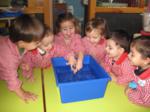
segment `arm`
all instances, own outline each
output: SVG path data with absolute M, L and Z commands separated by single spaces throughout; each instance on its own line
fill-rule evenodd
M 124 85 L 125 83 L 125 85 L 131 81 L 134 80 L 134 69 L 135 67 L 131 65 L 131 63 L 127 60 L 122 64 L 120 70 L 121 68 L 121 74 L 118 75 L 117 79 L 117 83 L 122 84 Z
M 74 66 L 76 63 L 76 61 L 73 51 L 72 51 L 69 49 L 68 49 L 65 47 L 61 45 L 58 45 L 56 42 L 54 45 L 54 49 L 51 51 L 50 52 L 54 55 L 50 57 L 52 58 L 53 57 L 63 57 L 68 61 L 67 64 L 68 65 L 70 65 L 72 71 L 74 71 Z
M 77 61 L 76 64 L 76 68 L 74 72 L 76 73 L 77 72 L 81 69 L 82 69 L 83 65 L 83 60 L 84 56 L 83 52 L 79 52 L 78 55 Z
M 144 104 L 147 103 L 150 97 L 150 79 L 149 79 L 145 81 L 147 82 L 146 83 L 141 92 L 141 101 L 142 99 Z
M 34 75 L 32 73 L 33 70 L 31 69 L 33 69 L 32 65 L 33 67 L 32 56 L 30 51 L 26 53 L 23 57 L 21 61 L 20 67 L 22 70 L 22 74 L 25 78 L 29 78 Z
M 108 56 L 107 54 L 101 62 L 101 66 L 105 69 L 106 72 L 110 73 L 111 71 L 111 61 L 109 57 Z
M 26 102 L 29 100 L 32 100 L 30 99 L 35 100 L 36 99 L 36 95 L 35 95 L 32 93 L 25 91 L 22 87 L 22 83 L 18 78 L 17 70 L 14 68 L 9 68 L 9 66 L 3 75 L 7 77 L 6 80 L 7 86 L 8 84 L 8 89 L 13 92 L 19 97 Z

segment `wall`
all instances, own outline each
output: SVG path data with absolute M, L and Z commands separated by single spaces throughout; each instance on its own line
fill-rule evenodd
M 105 13 L 98 13 L 97 12 L 96 17 L 101 17 L 106 19 L 108 23 L 108 25 L 111 31 L 115 30 L 116 29 L 124 29 L 130 33 L 131 34 L 137 33 L 141 31 L 142 29 L 142 15 L 140 14 L 121 14 Z
M 81 24 L 81 29 L 83 33 L 84 27 L 84 22 L 85 8 L 83 4 L 82 5 L 82 0 L 63 0 L 69 7 L 70 4 L 73 8 L 73 15 L 79 20 Z M 58 0 L 52 0 L 55 2 L 60 1 Z M 63 1 L 61 0 L 59 0 L 61 1 Z
M 65 0 L 65 1 L 68 5 L 72 5 L 74 9 L 74 14 L 79 20 L 83 20 L 84 18 L 84 6 L 82 4 L 82 0 Z

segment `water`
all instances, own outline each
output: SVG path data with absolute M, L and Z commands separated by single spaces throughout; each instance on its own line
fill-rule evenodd
M 75 74 L 72 72 L 69 66 L 65 66 L 57 67 L 56 69 L 56 73 L 58 80 L 59 83 L 70 82 L 75 82 L 79 81 L 90 80 L 99 78 L 98 75 L 96 75 L 92 69 L 89 67 L 91 66 L 85 65 L 84 66 L 80 71 Z

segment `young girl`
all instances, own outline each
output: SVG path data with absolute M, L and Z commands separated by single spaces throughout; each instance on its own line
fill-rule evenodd
M 79 34 L 79 26 L 78 22 L 75 18 L 71 13 L 64 13 L 66 14 L 62 14 L 58 16 L 57 23 L 56 22 L 57 30 L 57 34 L 55 38 L 56 43 L 60 44 L 66 48 L 67 49 L 69 49 L 74 52 L 74 53 L 76 57 L 74 58 L 77 58 L 77 61 L 74 61 L 74 66 L 71 66 L 71 67 L 74 72 L 75 73 L 81 69 L 83 65 L 83 52 L 84 48 L 83 48 L 81 40 L 81 36 Z
M 25 52 L 26 51 L 34 49 L 39 45 L 39 41 L 42 39 L 44 31 L 44 27 L 42 23 L 37 19 L 28 15 L 23 15 L 19 17 L 18 17 L 11 26 L 10 29 L 10 36 L 8 37 L 0 37 L 0 52 L 1 50 L 0 57 L 0 78 L 1 80 L 5 80 L 7 84 L 9 90 L 14 92 L 22 99 L 26 101 L 31 100 L 29 99 L 35 100 L 36 96 L 34 94 L 24 90 L 22 87 L 22 82 L 18 79 L 18 75 L 17 70 L 20 63 L 22 57 Z
M 132 74 L 134 70 L 134 68 L 131 64 L 128 58 L 129 47 L 130 43 L 131 40 L 129 35 L 128 34 L 128 33 L 123 30 L 117 30 L 111 33 L 110 39 L 107 40 L 106 50 L 107 54 L 105 57 L 103 64 L 102 64 L 106 71 L 109 72 L 113 80 L 120 84 L 127 84 L 132 78 L 133 77 Z
M 85 29 L 86 35 L 82 40 L 82 42 L 85 48 L 85 54 L 88 54 L 92 56 L 96 59 L 99 64 L 102 59 L 103 61 L 103 57 L 104 58 L 106 53 L 105 49 L 106 43 L 106 38 L 108 35 L 108 28 L 106 20 L 102 18 L 93 18 L 95 19 L 91 19 L 87 24 Z
M 72 63 L 73 55 L 72 51 L 68 51 L 70 50 L 64 48 L 64 46 L 59 45 L 61 44 L 54 43 L 54 36 L 51 30 L 47 27 L 45 29 L 45 33 L 44 37 L 41 41 L 41 43 L 38 48 L 32 51 L 29 51 L 24 55 L 21 66 L 24 77 L 32 81 L 33 81 L 34 77 L 33 76 L 33 69 L 37 67 L 44 68 L 46 68 L 50 66 L 50 61 L 52 57 L 63 57 L 67 60 L 68 60 L 69 63 Z M 44 51 L 42 55 L 42 51 L 41 53 L 40 50 Z
M 128 92 L 127 90 L 127 95 L 130 101 L 131 101 L 136 104 L 143 106 L 150 107 L 150 37 L 141 36 L 133 40 L 132 44 L 131 45 L 131 52 L 129 54 L 129 58 L 133 65 L 137 66 L 137 69 L 135 69 L 134 74 L 134 79 L 133 81 L 129 83 Z

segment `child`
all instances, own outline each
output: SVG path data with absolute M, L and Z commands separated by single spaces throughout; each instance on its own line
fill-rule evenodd
M 106 71 L 109 72 L 113 80 L 120 84 L 125 85 L 132 79 L 132 74 L 134 70 L 134 68 L 131 64 L 128 58 L 129 47 L 131 39 L 127 32 L 123 30 L 117 30 L 111 33 L 110 39 L 107 40 L 106 50 L 107 54 L 105 57 L 103 64 L 102 64 Z
M 79 26 L 78 22 L 75 18 L 71 13 L 67 13 L 63 14 L 60 14 L 58 17 L 56 25 L 57 27 L 57 34 L 55 38 L 56 43 L 60 44 L 66 48 L 67 49 L 69 49 L 74 52 L 75 56 L 76 56 L 77 60 L 74 64 L 74 66 L 71 66 L 71 67 L 74 72 L 75 73 L 81 69 L 83 65 L 83 52 L 84 48 L 83 48 L 81 40 L 81 36 L 79 34 Z
M 95 19 L 91 19 L 87 24 L 85 29 L 86 35 L 82 40 L 82 42 L 85 48 L 85 54 L 88 54 L 92 56 L 96 59 L 99 64 L 102 59 L 103 61 L 103 57 L 104 58 L 106 53 L 105 49 L 106 43 L 106 38 L 108 35 L 108 28 L 106 20 L 102 18 L 93 18 Z
M 129 100 L 136 104 L 143 106 L 150 107 L 150 37 L 141 36 L 133 40 L 133 42 L 131 44 L 131 52 L 129 54 L 129 58 L 133 65 L 137 66 L 137 69 L 135 69 L 134 74 L 134 79 L 133 81 L 129 83 L 129 87 L 127 93 L 127 97 L 128 95 Z
M 5 80 L 7 84 L 9 90 L 13 92 L 22 99 L 22 100 L 27 101 L 31 99 L 34 100 L 36 99 L 36 95 L 34 95 L 34 94 L 24 90 L 22 87 L 22 82 L 18 79 L 18 75 L 17 70 L 20 63 L 22 57 L 25 52 L 26 51 L 34 49 L 39 45 L 39 41 L 42 39 L 44 31 L 44 27 L 42 23 L 37 19 L 28 15 L 24 14 L 16 19 L 14 22 L 15 23 L 11 25 L 10 30 L 10 36 L 8 37 L 0 37 L 0 52 L 1 50 L 0 57 L 0 78 L 1 80 Z
M 24 77 L 29 79 L 29 80 L 33 81 L 34 77 L 33 76 L 33 68 L 39 67 L 42 68 L 46 68 L 50 66 L 50 59 L 53 57 L 63 57 L 67 60 L 68 60 L 69 63 L 73 63 L 71 62 L 70 62 L 73 57 L 73 53 L 67 49 L 66 49 L 62 46 L 60 44 L 54 43 L 54 36 L 51 30 L 48 27 L 44 30 L 46 30 L 45 33 L 44 37 L 41 42 L 40 46 L 36 49 L 32 51 L 29 51 L 24 55 L 23 60 L 21 66 Z M 45 51 L 45 54 L 41 54 L 39 50 L 39 49 Z

